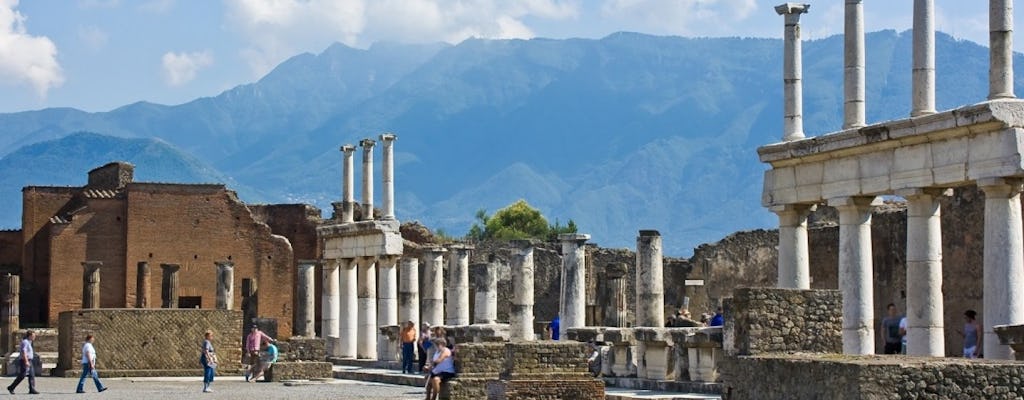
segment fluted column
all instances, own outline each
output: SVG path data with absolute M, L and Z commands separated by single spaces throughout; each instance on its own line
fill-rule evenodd
M 1014 98 L 1013 80 L 1014 82 L 1012 41 L 1013 25 L 1013 0 L 989 0 L 990 11 L 989 15 L 990 35 L 990 86 L 989 99 Z
M 412 321 L 416 327 L 420 327 L 419 293 L 418 289 L 419 285 L 419 260 L 414 257 L 403 256 L 400 261 L 398 303 L 398 317 L 400 322 Z
M 377 319 L 375 327 L 398 325 L 398 287 L 397 270 L 398 256 L 382 256 L 377 258 L 376 267 L 378 275 L 377 312 Z M 387 347 L 389 343 L 387 336 L 381 335 L 378 329 L 377 334 L 377 347 L 382 349 Z M 392 354 L 395 352 L 389 352 L 386 354 Z M 378 358 L 381 353 L 377 352 Z
M 785 113 L 783 141 L 790 141 L 804 138 L 802 119 L 802 51 L 800 27 L 799 23 L 801 14 L 808 12 L 810 4 L 786 3 L 775 7 L 776 12 L 780 15 L 784 15 L 785 24 L 784 33 L 784 64 L 783 68 L 784 82 L 784 105 Z
M 296 283 L 296 301 L 294 329 L 296 336 L 309 337 L 315 337 L 315 276 L 317 260 L 299 260 L 298 263 Z
M 985 225 L 983 267 L 983 301 L 984 313 L 982 321 L 984 325 L 983 347 L 985 358 L 1009 360 L 1014 358 L 1008 346 L 1001 345 L 993 327 L 997 325 L 1024 325 L 1024 244 L 1024 229 L 1022 225 L 1021 202 L 1021 181 L 1014 179 L 985 179 L 978 181 L 978 186 L 985 192 Z
M 807 217 L 814 208 L 804 205 L 784 205 L 770 208 L 779 218 L 778 277 L 777 287 L 781 288 L 800 289 L 810 289 L 809 259 L 807 228 Z
M 100 298 L 100 270 L 103 264 L 101 261 L 87 261 L 81 263 L 83 267 L 82 309 L 97 309 L 101 307 Z
M 906 258 L 907 270 L 906 278 L 907 282 L 907 355 L 941 357 L 945 355 L 943 330 L 942 255 L 940 205 L 938 201 L 941 191 L 929 190 L 905 190 L 896 193 L 907 199 L 907 254 Z
M 446 315 L 445 324 L 450 326 L 470 325 L 469 298 L 469 263 L 470 251 L 475 247 L 467 245 L 457 244 L 449 246 L 449 281 L 447 294 Z
M 473 276 L 473 282 L 475 291 L 473 324 L 492 324 L 497 323 L 497 274 L 496 267 L 493 262 L 473 264 L 470 269 Z
M 137 262 L 136 289 L 136 297 L 135 304 L 136 308 L 149 308 L 150 304 L 149 302 L 150 284 L 150 270 L 148 262 L 144 261 Z
M 2 307 L 0 307 L 0 348 L 8 349 L 8 351 L 13 348 L 14 342 L 12 344 L 13 334 L 19 330 L 20 316 L 20 276 L 11 274 L 7 274 L 3 277 L 2 286 Z
M 354 210 L 355 206 L 354 193 L 354 159 L 355 146 L 351 145 L 340 146 L 340 150 L 343 154 L 343 181 L 342 186 L 343 190 L 342 205 L 342 223 L 349 223 L 354 222 Z
M 230 261 L 215 261 L 216 269 L 216 309 L 223 310 L 233 310 L 233 275 L 234 263 Z
M 628 301 L 629 265 L 621 262 L 607 264 L 604 268 L 604 277 L 607 281 L 606 285 L 607 291 L 603 297 L 605 302 L 604 307 L 604 325 L 611 327 L 628 327 L 628 310 L 629 306 Z
M 357 352 L 357 359 L 373 359 L 377 357 L 377 338 L 378 334 L 377 311 L 376 265 L 377 259 L 373 257 L 357 257 L 358 313 Z
M 513 247 L 511 267 L 512 283 L 512 301 L 510 313 L 510 341 L 532 341 L 536 339 L 533 327 L 534 319 L 533 307 L 534 303 L 534 250 L 535 242 L 528 240 L 514 240 L 510 243 Z
M 422 300 L 421 315 L 422 321 L 435 325 L 440 325 L 445 323 L 444 316 L 444 283 L 443 279 L 444 255 L 448 250 L 440 247 L 431 247 L 423 249 L 424 269 L 424 274 L 422 278 Z
M 162 272 L 162 289 L 161 287 L 162 308 L 178 308 L 178 301 L 179 279 L 178 275 L 180 270 L 180 265 L 176 264 L 161 264 Z
M 934 0 L 914 0 L 913 31 L 912 108 L 911 116 L 919 116 L 935 113 L 935 41 L 934 18 Z
M 843 354 L 875 354 L 873 302 L 873 271 L 871 241 L 871 233 L 872 203 L 875 197 L 848 197 L 829 200 L 829 205 L 835 207 L 839 214 L 839 288 L 842 294 L 843 303 Z
M 339 270 L 342 260 L 325 260 L 322 270 L 321 313 L 321 334 L 326 342 L 326 349 L 328 356 L 341 357 L 340 349 L 338 344 L 340 336 L 340 302 L 339 279 Z
M 844 129 L 857 128 L 865 126 L 865 41 L 863 11 L 863 0 L 845 0 L 844 48 L 844 62 L 845 66 L 844 75 Z
M 359 142 L 363 150 L 363 157 L 362 194 L 363 220 L 374 220 L 373 209 L 374 205 L 373 192 L 373 148 L 376 142 L 370 139 L 364 139 Z
M 584 245 L 591 235 L 571 233 L 569 234 L 560 234 L 558 238 L 562 244 L 562 258 L 561 291 L 559 311 L 560 323 L 559 334 L 563 339 L 567 329 L 572 328 L 584 327 L 586 322 L 586 251 Z
M 663 273 L 662 240 L 659 232 L 655 230 L 641 230 L 637 239 L 636 266 L 636 327 L 664 327 L 664 284 Z
M 356 358 L 357 354 L 358 332 L 359 321 L 358 317 L 359 313 L 357 264 L 355 259 L 340 259 L 339 264 L 340 306 L 338 350 L 336 353 L 338 357 L 347 358 Z
M 397 138 L 395 134 L 386 133 L 379 136 L 384 145 L 382 160 L 382 180 L 383 188 L 382 192 L 383 202 L 383 215 L 382 219 L 389 220 L 395 219 L 394 202 L 394 167 L 393 146 L 394 142 Z

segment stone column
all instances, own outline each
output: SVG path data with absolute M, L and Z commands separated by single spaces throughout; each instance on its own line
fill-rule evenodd
M 636 301 L 636 327 L 664 327 L 664 289 L 662 247 L 662 240 L 659 232 L 655 230 L 641 230 L 637 239 L 636 266 L 636 281 L 635 285 Z
M 296 336 L 309 337 L 315 337 L 315 276 L 317 260 L 299 260 L 298 263 L 296 283 L 296 301 L 294 329 Z
M 103 264 L 101 261 L 87 261 L 81 263 L 84 270 L 83 278 L 82 309 L 96 309 L 101 308 L 100 296 L 100 270 Z
M 374 359 L 378 355 L 376 350 L 378 330 L 376 297 L 376 257 L 357 257 L 358 313 L 357 352 L 357 359 Z
M 326 342 L 326 351 L 328 356 L 341 357 L 336 338 L 340 338 L 340 326 L 339 322 L 340 312 L 339 273 L 340 260 L 325 260 L 322 270 L 321 313 L 321 334 Z
M 7 349 L 6 351 L 13 349 L 12 335 L 19 330 L 20 314 L 20 277 L 17 275 L 6 274 L 2 282 L 3 303 L 0 309 L 0 348 Z
M 604 268 L 604 277 L 607 282 L 607 287 L 608 292 L 603 296 L 606 302 L 604 306 L 604 325 L 611 327 L 624 327 L 628 326 L 628 282 L 629 266 L 625 263 L 619 262 L 617 263 L 609 263 Z
M 475 247 L 467 245 L 457 244 L 449 246 L 449 282 L 447 294 L 446 315 L 445 324 L 449 326 L 461 326 L 470 324 L 469 299 L 469 261 L 470 251 Z
M 335 352 L 339 358 L 356 358 L 357 352 L 359 315 L 358 302 L 358 288 L 357 265 L 355 259 L 339 259 L 340 303 L 339 338 L 336 343 L 339 350 Z
M 258 288 L 258 284 L 256 278 L 242 278 L 242 301 L 243 325 L 243 329 L 246 333 L 249 327 L 259 315 Z
M 863 11 L 863 0 L 845 0 L 844 48 L 844 62 L 845 66 L 844 81 L 844 129 L 858 128 L 865 126 L 865 41 Z
M 377 258 L 376 267 L 378 275 L 377 311 L 377 319 L 375 327 L 390 326 L 399 324 L 398 315 L 398 290 L 397 267 L 399 256 L 382 256 Z M 377 343 L 375 348 L 378 350 L 387 348 L 389 341 L 389 337 L 381 334 L 378 328 L 377 335 Z M 384 354 L 391 355 L 396 351 L 384 352 L 377 351 L 377 355 L 378 359 L 382 359 Z
M 907 270 L 906 278 L 907 282 L 907 355 L 944 357 L 942 274 L 942 252 L 939 196 L 941 192 L 930 190 L 905 190 L 896 192 L 907 200 L 907 254 L 906 258 Z
M 807 232 L 807 217 L 814 207 L 803 205 L 784 205 L 772 207 L 771 210 L 778 215 L 780 223 L 779 232 L 778 263 L 778 288 L 810 289 L 809 258 Z
M 497 274 L 496 267 L 492 262 L 487 263 L 480 263 L 472 265 L 470 269 L 473 276 L 473 280 L 475 292 L 475 304 L 474 309 L 473 324 L 493 324 L 497 323 Z
M 374 205 L 373 196 L 373 148 L 376 142 L 370 139 L 364 139 L 359 142 L 363 150 L 363 157 L 362 194 L 363 220 L 374 220 L 373 209 Z
M 934 0 L 914 0 L 913 33 L 912 108 L 911 117 L 935 113 L 935 43 L 934 20 Z
M 983 348 L 985 358 L 1006 360 L 1014 359 L 1008 346 L 1001 345 L 993 327 L 999 325 L 1024 325 L 1024 243 L 1024 228 L 1022 228 L 1021 199 L 1021 181 L 1012 179 L 985 179 L 978 181 L 978 186 L 985 192 L 985 222 L 983 268 L 983 316 L 982 321 L 984 325 Z
M 354 222 L 354 209 L 355 205 L 354 194 L 354 166 L 353 155 L 355 151 L 355 146 L 351 145 L 345 145 L 340 148 L 343 154 L 343 192 L 342 205 L 343 203 L 342 220 L 343 223 L 350 223 Z
M 234 263 L 230 261 L 219 261 L 215 262 L 217 274 L 216 301 L 216 308 L 220 310 L 233 310 L 233 275 Z
M 419 260 L 414 257 L 403 256 L 400 261 L 399 278 L 398 307 L 398 317 L 400 322 L 412 321 L 418 330 L 420 325 L 419 294 L 418 288 L 419 282 Z
M 443 279 L 444 255 L 448 250 L 440 247 L 430 247 L 423 250 L 424 264 L 424 273 L 422 281 L 422 300 L 421 315 L 422 321 L 435 325 L 440 325 L 444 323 L 444 283 Z
M 843 303 L 843 354 L 875 354 L 873 280 L 873 272 L 871 240 L 872 203 L 875 197 L 848 197 L 829 200 L 829 205 L 835 207 L 839 214 L 839 287 L 842 293 Z
M 161 290 L 162 300 L 162 308 L 178 308 L 178 298 L 179 280 L 178 276 L 180 269 L 180 265 L 176 264 L 161 264 L 162 272 L 162 286 Z
M 1013 81 L 1013 64 L 1012 59 L 1013 55 L 1012 46 L 1013 18 L 1013 0 L 989 0 L 990 11 L 989 15 L 990 35 L 990 91 L 987 99 L 1014 98 Z
M 513 251 L 511 267 L 512 283 L 512 301 L 510 313 L 510 341 L 532 341 L 536 339 L 533 327 L 534 319 L 533 307 L 534 303 L 534 242 L 530 240 L 512 240 Z
M 135 304 L 136 308 L 149 308 L 150 276 L 150 270 L 148 262 L 144 261 L 137 262 L 136 291 L 136 299 Z
M 560 323 L 559 334 L 561 338 L 565 338 L 565 333 L 568 328 L 584 327 L 586 323 L 586 255 L 585 242 L 590 239 L 590 235 L 571 233 L 569 234 L 560 234 L 558 238 L 562 244 L 562 258 L 561 291 L 559 310 Z
M 394 204 L 394 176 L 393 145 L 398 136 L 390 133 L 380 134 L 380 140 L 384 143 L 382 161 L 382 180 L 383 188 L 382 192 L 383 202 L 383 215 L 382 219 L 389 220 L 395 219 Z
M 784 37 L 784 64 L 783 68 L 784 82 L 784 103 L 785 113 L 783 141 L 790 141 L 804 138 L 802 119 L 802 55 L 799 20 L 801 14 L 808 12 L 809 4 L 787 3 L 775 7 L 776 12 L 780 15 L 784 15 L 785 22 Z

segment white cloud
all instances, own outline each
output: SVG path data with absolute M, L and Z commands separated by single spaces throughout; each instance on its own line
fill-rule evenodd
M 197 72 L 213 63 L 213 57 L 211 52 L 207 50 L 202 52 L 182 53 L 167 52 L 163 55 L 162 60 L 163 67 L 166 83 L 171 86 L 179 86 L 195 79 Z
M 629 29 L 648 33 L 673 34 L 692 36 L 708 36 L 735 35 L 738 30 L 749 30 L 749 25 L 744 29 L 738 29 L 737 24 L 745 21 L 752 17 L 759 8 L 756 0 L 605 0 L 600 9 L 601 15 L 605 18 L 618 21 L 617 25 L 630 27 Z M 763 11 L 767 5 L 762 4 Z
M 363 47 L 377 41 L 422 42 L 442 41 L 456 43 L 470 37 L 495 38 L 527 38 L 535 36 L 527 21 L 534 19 L 559 20 L 579 17 L 581 0 L 226 0 L 228 26 L 244 34 L 251 45 L 241 52 L 256 75 L 262 75 L 287 57 L 303 51 L 318 52 L 334 41 L 352 46 Z
M 45 98 L 49 89 L 62 85 L 64 81 L 63 71 L 57 60 L 57 49 L 54 43 L 47 37 L 33 36 L 27 33 L 25 26 L 26 18 L 17 11 L 18 0 L 0 0 L 0 83 L 31 86 L 40 98 Z

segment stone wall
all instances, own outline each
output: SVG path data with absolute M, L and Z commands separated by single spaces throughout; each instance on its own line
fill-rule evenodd
M 94 189 L 118 189 L 122 187 L 133 180 L 134 165 L 124 162 L 111 162 L 88 172 L 88 187 Z
M 745 355 L 779 352 L 801 352 L 842 353 L 842 305 L 841 294 L 836 290 L 803 290 L 760 288 L 741 288 L 735 290 L 733 299 L 727 304 L 725 334 L 726 338 L 732 338 L 736 354 Z
M 242 328 L 242 313 L 237 311 L 182 309 L 97 309 L 68 311 L 60 313 L 58 370 L 69 376 L 80 370 L 81 348 L 87 334 L 94 334 L 98 369 L 108 376 L 188 375 L 197 374 L 201 369 L 199 362 L 201 344 L 205 330 L 214 330 L 213 344 L 220 362 L 219 369 L 223 371 L 238 370 L 241 366 L 241 348 L 239 340 Z
M 1019 399 L 1024 397 L 1024 385 L 1020 384 L 1024 372 L 1024 364 L 1005 361 L 872 356 L 816 355 L 774 355 L 733 357 L 721 365 L 727 392 L 734 399 L 782 400 L 787 399 L 917 399 L 924 398 L 940 400 L 979 399 Z
M 50 219 L 64 209 L 70 210 L 82 206 L 73 200 L 79 188 L 65 187 L 24 187 L 22 193 L 23 200 L 22 217 L 22 265 L 20 314 L 23 323 L 37 323 L 49 321 L 47 302 L 49 295 L 50 272 L 49 268 L 50 252 Z

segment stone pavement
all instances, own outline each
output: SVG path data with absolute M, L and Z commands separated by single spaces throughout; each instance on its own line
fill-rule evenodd
M 74 394 L 78 378 L 61 378 L 43 377 L 37 378 L 37 389 L 43 394 L 36 396 L 27 396 L 27 382 L 23 382 L 16 390 L 16 398 L 43 399 L 105 399 L 143 400 L 224 399 L 299 399 L 308 400 L 331 399 L 362 400 L 419 400 L 425 396 L 423 388 L 344 380 L 330 380 L 323 382 L 303 382 L 292 385 L 277 383 L 247 383 L 239 376 L 218 376 L 213 384 L 214 393 L 202 393 L 201 377 L 143 378 L 102 378 L 103 383 L 110 388 L 103 393 L 97 393 L 90 379 L 86 381 L 86 394 Z M 11 384 L 12 378 L 4 378 L 0 380 L 4 386 Z M 0 398 L 11 396 L 0 387 Z

